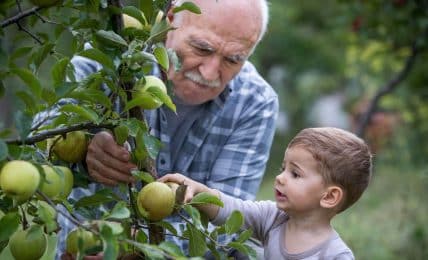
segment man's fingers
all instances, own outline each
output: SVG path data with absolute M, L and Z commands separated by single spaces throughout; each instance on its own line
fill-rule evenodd
M 88 169 L 91 177 L 98 181 L 106 184 L 106 179 L 108 179 L 112 181 L 107 183 L 112 184 L 116 184 L 117 181 L 122 182 L 128 183 L 133 181 L 132 177 L 129 171 L 125 172 L 121 172 L 116 170 L 114 166 L 107 166 L 101 162 L 97 160 L 91 160 L 91 161 L 88 165 Z
M 93 178 L 96 182 L 110 186 L 115 186 L 117 185 L 117 181 L 107 178 L 102 175 L 96 171 L 92 170 L 90 174 L 91 178 Z
M 129 161 L 130 158 L 129 153 L 126 148 L 123 147 L 117 144 L 113 136 L 109 133 L 104 131 L 104 132 L 97 133 L 92 140 L 90 146 L 93 145 L 96 150 L 100 149 L 111 156 L 112 157 L 125 162 Z

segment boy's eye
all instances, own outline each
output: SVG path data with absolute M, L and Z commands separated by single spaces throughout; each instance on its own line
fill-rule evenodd
M 297 178 L 301 176 L 296 172 L 296 171 L 292 170 L 291 173 L 292 177 Z

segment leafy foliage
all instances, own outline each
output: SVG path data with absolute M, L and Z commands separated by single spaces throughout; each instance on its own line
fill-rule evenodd
M 173 29 L 162 14 L 168 6 L 169 1 L 139 1 L 135 6 L 128 3 L 123 8 L 106 0 L 84 1 L 60 1 L 52 6 L 37 6 L 25 1 L 8 0 L 0 2 L 1 34 L 3 46 L 0 50 L 0 94 L 18 100 L 12 111 L 15 122 L 11 128 L 0 130 L 0 167 L 12 160 L 27 160 L 40 170 L 42 165 L 68 165 L 53 154 L 52 149 L 61 137 L 72 131 L 84 131 L 88 137 L 97 129 L 110 129 L 120 144 L 131 140 L 132 158 L 139 167 L 132 175 L 145 184 L 155 180 L 155 173 L 151 172 L 153 161 L 161 146 L 160 141 L 150 135 L 148 127 L 138 105 L 132 103 L 135 82 L 152 73 L 154 66 L 159 66 L 162 75 L 172 66 L 179 68 L 179 60 L 173 51 L 166 49 L 163 42 L 168 31 Z M 5 248 L 9 239 L 21 226 L 23 230 L 40 224 L 51 241 L 57 239 L 58 225 L 56 220 L 59 213 L 78 226 L 95 234 L 102 242 L 102 248 L 94 248 L 103 251 L 105 259 L 114 259 L 131 253 L 145 256 L 150 259 L 185 257 L 178 246 L 170 242 L 160 241 L 150 244 L 153 229 L 163 234 L 165 228 L 172 234 L 190 241 L 190 256 L 201 257 L 211 248 L 219 258 L 231 247 L 246 252 L 250 251 L 243 244 L 249 237 L 247 230 L 236 241 L 229 244 L 222 244 L 217 241 L 217 234 L 224 233 L 231 235 L 240 232 L 243 217 L 239 212 L 234 212 L 226 224 L 213 231 L 207 230 L 206 219 L 194 206 L 200 204 L 211 203 L 222 206 L 222 202 L 207 194 L 199 194 L 191 203 L 176 204 L 176 210 L 186 223 L 186 230 L 177 230 L 167 221 L 151 222 L 136 210 L 135 198 L 138 191 L 135 186 L 121 185 L 118 190 L 104 189 L 76 201 L 57 197 L 51 198 L 39 191 L 28 200 L 20 204 L 8 197 L 5 191 L 0 190 L 0 252 Z M 71 59 L 77 55 L 95 61 L 99 67 L 98 71 L 84 78 L 76 72 Z M 175 112 L 175 107 L 168 94 L 149 86 L 147 92 Z M 74 187 L 86 187 L 88 182 L 84 167 L 79 166 L 74 168 Z M 143 26 L 123 28 L 122 13 L 134 18 Z M 189 11 L 200 13 L 199 7 L 187 1 L 173 12 Z M 83 240 L 78 240 L 78 257 L 85 253 Z M 49 247 L 45 255 L 53 255 L 56 247 Z M 76 215 L 87 217 L 84 222 L 76 219 Z M 51 119 L 46 111 L 55 112 L 55 117 Z M 121 111 L 115 110 L 115 104 L 121 104 Z M 42 170 L 42 181 L 47 181 Z

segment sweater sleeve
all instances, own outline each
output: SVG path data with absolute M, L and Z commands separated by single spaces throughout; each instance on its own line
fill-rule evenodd
M 253 237 L 259 240 L 264 243 L 267 237 L 269 231 L 276 221 L 281 213 L 277 208 L 275 203 L 271 201 L 256 201 L 244 200 L 237 198 L 232 197 L 227 195 L 223 193 L 220 193 L 220 199 L 224 202 L 224 207 L 220 209 L 216 217 L 211 221 L 215 225 L 221 225 L 225 223 L 227 219 L 233 211 L 237 210 L 241 212 L 244 216 L 244 229 L 253 229 Z

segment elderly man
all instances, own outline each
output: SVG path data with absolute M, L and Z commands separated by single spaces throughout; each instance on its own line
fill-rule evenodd
M 244 199 L 254 199 L 263 175 L 275 129 L 275 121 L 278 110 L 278 99 L 276 93 L 259 75 L 252 64 L 247 60 L 266 31 L 268 16 L 267 2 L 263 0 L 195 0 L 194 3 L 202 10 L 200 15 L 188 12 L 168 13 L 167 17 L 176 29 L 167 34 L 166 47 L 175 50 L 183 65 L 178 72 L 171 68 L 167 75 L 173 84 L 173 99 L 177 107 L 177 115 L 164 107 L 154 110 L 144 111 L 153 134 L 161 140 L 164 145 L 157 157 L 156 165 L 159 176 L 175 171 L 223 192 Z M 130 160 L 130 155 L 127 149 L 117 144 L 111 134 L 104 131 L 96 134 L 90 142 L 86 159 L 89 175 L 95 182 L 111 186 L 132 181 L 130 170 L 136 167 Z M 93 72 L 97 65 L 86 59 L 77 56 L 73 60 L 77 75 L 84 76 Z M 75 196 L 85 194 L 80 190 L 75 190 Z M 180 5 L 182 1 L 177 1 L 175 5 Z

